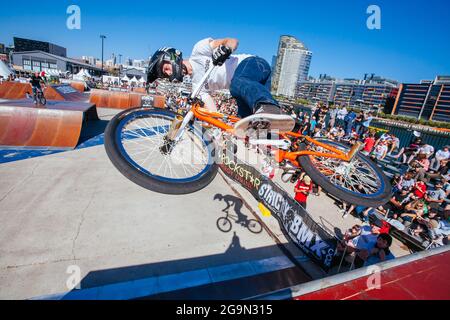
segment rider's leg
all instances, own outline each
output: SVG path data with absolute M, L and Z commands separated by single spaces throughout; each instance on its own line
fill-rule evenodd
M 269 123 L 272 130 L 277 130 L 290 131 L 294 126 L 294 122 L 293 118 L 283 112 L 279 106 L 278 102 L 273 97 L 270 92 L 271 78 L 271 70 L 270 66 L 264 59 L 257 57 L 249 57 L 242 61 L 238 66 L 231 81 L 230 92 L 235 98 L 244 103 L 238 104 L 240 114 L 246 114 L 249 110 L 254 114 L 247 117 L 236 123 L 235 128 L 238 131 L 246 131 L 252 124 L 265 121 Z M 242 110 L 246 105 L 250 109 Z
M 252 108 L 250 108 L 244 100 L 238 97 L 235 97 L 236 102 L 238 107 L 238 116 L 242 118 L 244 118 L 253 114 L 253 112 Z
M 37 101 L 37 89 L 34 85 L 32 88 L 33 97 L 33 101 L 36 105 Z

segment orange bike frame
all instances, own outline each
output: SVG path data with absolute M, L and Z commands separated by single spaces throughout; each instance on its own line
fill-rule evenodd
M 284 132 L 280 134 L 281 137 L 292 141 L 292 138 L 301 138 L 306 140 L 310 143 L 321 147 L 332 152 L 330 153 L 325 153 L 312 150 L 304 150 L 291 152 L 278 149 L 275 155 L 275 159 L 278 163 L 284 160 L 288 160 L 295 165 L 299 166 L 297 159 L 299 156 L 310 155 L 321 157 L 340 159 L 346 161 L 350 161 L 356 151 L 356 148 L 352 148 L 348 153 L 342 151 L 327 144 L 318 141 L 308 136 L 306 136 L 292 132 Z M 212 112 L 202 107 L 198 104 L 193 104 L 191 110 L 193 113 L 195 118 L 210 124 L 215 127 L 219 128 L 224 131 L 233 132 L 233 127 L 220 120 L 226 118 L 231 122 L 234 123 L 240 120 L 240 118 L 233 116 L 226 116 L 223 114 L 216 112 Z

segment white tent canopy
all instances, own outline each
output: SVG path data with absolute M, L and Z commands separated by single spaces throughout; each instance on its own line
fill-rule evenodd
M 138 81 L 141 83 L 144 83 L 145 81 L 142 76 Z
M 12 72 L 4 62 L 0 60 L 0 76 L 3 76 L 4 79 L 8 78 L 9 75 L 13 73 Z
M 73 79 L 76 80 L 84 80 L 85 75 L 84 73 L 84 69 L 81 69 L 78 73 L 73 75 Z
M 130 82 L 134 82 L 137 83 L 138 81 L 135 75 L 130 81 Z
M 92 77 L 88 70 L 84 69 L 83 70 L 84 77 L 85 76 L 89 78 L 93 78 Z
M 130 81 L 130 80 L 127 76 L 126 74 L 125 76 L 121 78 L 121 81 L 125 82 L 126 81 Z

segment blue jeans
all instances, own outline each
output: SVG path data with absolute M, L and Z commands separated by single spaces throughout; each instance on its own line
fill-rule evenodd
M 278 105 L 278 102 L 273 97 L 270 92 L 271 82 L 271 67 L 265 60 L 259 57 L 253 56 L 245 59 L 238 65 L 231 81 L 230 90 L 231 95 L 235 98 L 238 106 L 238 115 L 241 117 L 246 117 L 253 114 L 258 104 L 263 103 Z

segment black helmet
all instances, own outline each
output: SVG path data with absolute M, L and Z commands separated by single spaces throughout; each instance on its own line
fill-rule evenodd
M 167 76 L 163 74 L 162 69 L 163 62 L 167 62 L 171 63 L 172 67 L 172 74 L 169 78 L 170 82 L 176 80 L 182 83 L 183 79 L 183 74 L 182 53 L 178 50 L 174 48 L 168 47 L 164 47 L 157 50 L 153 55 L 150 61 L 147 72 L 147 81 L 151 83 L 152 82 L 159 78 L 167 78 Z

